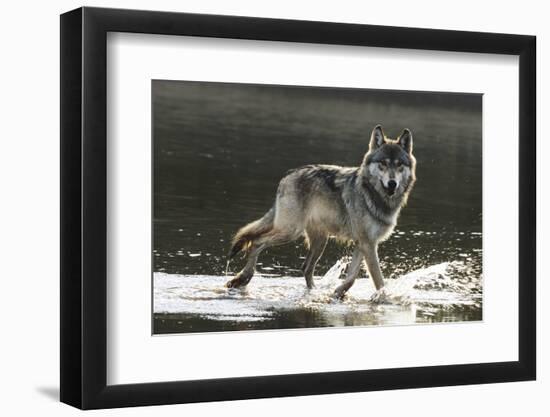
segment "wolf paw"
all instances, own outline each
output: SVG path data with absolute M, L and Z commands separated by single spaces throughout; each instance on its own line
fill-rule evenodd
M 332 296 L 333 299 L 338 301 L 344 299 L 347 293 L 347 290 L 343 288 L 339 287 L 337 287 Z
M 228 288 L 236 288 L 240 286 L 238 280 L 235 278 L 233 278 L 225 283 L 225 287 Z
M 246 286 L 252 277 L 253 274 L 246 273 L 240 272 L 242 273 L 237 274 L 234 278 L 226 282 L 225 287 L 230 288 L 237 288 L 241 287 Z
M 378 304 L 382 304 L 391 303 L 391 299 L 390 295 L 384 286 L 378 290 L 372 294 L 369 300 L 372 303 Z

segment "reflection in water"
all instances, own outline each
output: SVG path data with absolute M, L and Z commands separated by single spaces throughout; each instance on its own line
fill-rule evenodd
M 198 275 L 189 276 L 159 273 L 154 274 L 155 327 L 158 332 L 184 331 L 193 332 L 222 330 L 338 326 L 410 324 L 420 322 L 470 320 L 481 320 L 481 281 L 478 274 L 467 279 L 469 264 L 462 261 L 440 264 L 408 273 L 397 279 L 388 280 L 386 287 L 377 293 L 370 279 L 359 280 L 343 301 L 333 300 L 331 296 L 349 260 L 344 258 L 336 263 L 323 277 L 317 277 L 315 289 L 307 290 L 301 278 L 256 276 L 246 289 L 226 289 L 222 287 L 227 277 Z
M 306 88 L 191 82 L 153 81 L 154 184 L 154 234 L 153 249 L 155 333 L 357 325 L 396 324 L 419 322 L 481 320 L 482 224 L 481 210 L 481 96 L 475 95 L 346 89 Z M 380 246 L 381 263 L 390 293 L 387 299 L 371 301 L 373 288 L 370 280 L 358 280 L 343 303 L 328 302 L 327 297 L 337 285 L 338 276 L 330 269 L 352 250 L 331 241 L 317 268 L 316 290 L 307 293 L 299 267 L 305 254 L 302 242 L 268 250 L 260 257 L 257 275 L 245 291 L 223 289 L 226 255 L 232 234 L 242 225 L 262 215 L 272 205 L 278 181 L 288 169 L 311 163 L 327 163 L 351 166 L 359 164 L 367 148 L 369 131 L 378 123 L 383 124 L 387 133 L 395 137 L 404 126 L 414 131 L 418 181 L 393 235 Z M 234 273 L 241 266 L 238 261 L 230 267 Z

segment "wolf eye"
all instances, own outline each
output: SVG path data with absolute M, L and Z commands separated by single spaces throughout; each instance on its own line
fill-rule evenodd
M 379 168 L 383 170 L 386 169 L 387 165 L 384 161 L 380 161 L 379 164 Z

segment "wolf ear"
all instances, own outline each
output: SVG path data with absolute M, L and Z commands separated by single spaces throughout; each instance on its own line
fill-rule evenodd
M 371 134 L 369 149 L 373 150 L 379 147 L 385 143 L 385 135 L 384 133 L 381 125 L 376 125 L 373 130 Z
M 408 153 L 412 153 L 413 147 L 413 139 L 412 132 L 408 129 L 404 129 L 404 130 L 399 137 L 397 141 L 400 146 Z

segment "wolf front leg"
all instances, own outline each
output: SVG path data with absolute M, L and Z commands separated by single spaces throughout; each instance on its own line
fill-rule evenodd
M 355 250 L 354 250 L 351 262 L 348 268 L 347 274 L 345 280 L 341 285 L 337 287 L 334 293 L 334 298 L 341 299 L 353 284 L 358 275 L 360 271 L 363 258 L 363 252 L 359 246 L 356 246 Z
M 384 285 L 384 281 L 382 272 L 380 266 L 379 262 L 377 244 L 367 244 L 362 247 L 363 252 L 367 265 L 370 277 L 371 277 L 376 288 L 376 290 L 380 290 Z

